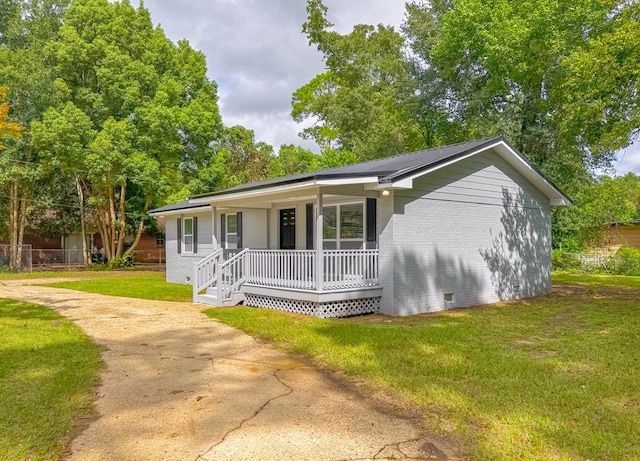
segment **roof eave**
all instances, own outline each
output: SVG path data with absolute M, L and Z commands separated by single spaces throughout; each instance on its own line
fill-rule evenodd
M 187 212 L 205 211 L 210 209 L 210 207 L 207 203 L 202 205 L 194 206 L 185 206 L 187 207 L 171 210 L 166 210 L 158 209 L 149 211 L 148 215 L 152 216 L 156 216 L 160 217 L 170 215 L 178 215 L 183 214 Z
M 378 176 L 342 176 L 324 177 L 323 179 L 309 180 L 302 182 L 290 182 L 283 184 L 271 185 L 267 187 L 260 187 L 237 191 L 224 192 L 199 196 L 194 196 L 189 199 L 191 203 L 204 203 L 208 204 L 223 200 L 246 198 L 257 196 L 264 198 L 265 195 L 319 187 L 364 184 L 378 184 Z

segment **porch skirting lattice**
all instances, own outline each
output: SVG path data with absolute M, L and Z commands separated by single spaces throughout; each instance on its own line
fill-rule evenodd
M 277 310 L 315 316 L 321 318 L 326 318 L 341 317 L 371 313 L 375 313 L 379 311 L 380 303 L 380 297 L 364 298 L 338 301 L 322 302 L 317 302 L 284 298 L 246 293 L 245 305 L 253 307 L 265 307 Z

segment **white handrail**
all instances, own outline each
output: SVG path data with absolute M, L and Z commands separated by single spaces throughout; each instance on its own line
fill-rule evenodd
M 241 285 L 245 282 L 247 273 L 246 266 L 246 256 L 249 250 L 250 249 L 246 248 L 231 257 L 220 266 L 218 282 L 218 292 L 220 300 L 230 297 L 233 292 L 238 290 Z
M 193 291 L 193 302 L 197 302 L 198 294 L 203 290 L 216 284 L 219 268 L 219 264 L 222 257 L 222 249 L 218 249 L 201 260 L 193 264 L 193 277 L 192 281 Z

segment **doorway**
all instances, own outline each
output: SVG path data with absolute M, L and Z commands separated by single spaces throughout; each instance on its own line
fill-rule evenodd
M 293 250 L 296 248 L 295 239 L 296 241 L 295 214 L 295 208 L 291 208 L 289 209 L 283 209 L 279 210 L 280 233 L 279 231 L 280 239 L 280 249 Z

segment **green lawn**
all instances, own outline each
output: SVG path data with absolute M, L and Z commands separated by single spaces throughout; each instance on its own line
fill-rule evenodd
M 166 282 L 164 273 L 143 274 L 135 273 L 116 273 L 116 276 L 108 276 L 104 278 L 96 278 L 85 280 L 78 280 L 48 283 L 42 286 L 72 289 L 92 293 L 96 293 L 114 296 L 166 301 L 179 301 L 188 302 L 192 300 L 192 289 L 191 285 L 172 284 Z
M 80 420 L 92 415 L 93 389 L 98 383 L 98 373 L 102 365 L 99 355 L 99 347 L 90 342 L 89 338 L 70 322 L 44 306 L 5 299 L 0 300 L 0 460 L 55 460 L 60 459 Z
M 554 272 L 552 277 L 554 282 L 565 282 L 601 286 L 609 286 L 633 288 L 640 288 L 640 277 L 600 274 L 580 274 L 568 272 Z
M 264 309 L 240 308 L 206 310 L 207 314 L 254 336 L 271 340 L 287 350 L 308 354 L 321 366 L 343 370 L 390 390 L 402 400 L 423 408 L 428 427 L 459 436 L 467 454 L 478 460 L 640 460 L 640 290 L 635 298 L 625 290 L 625 299 L 599 296 L 590 297 L 588 287 L 573 287 L 583 293 L 541 298 L 495 306 L 456 310 L 439 314 L 397 318 L 369 316 L 335 320 L 324 320 Z

